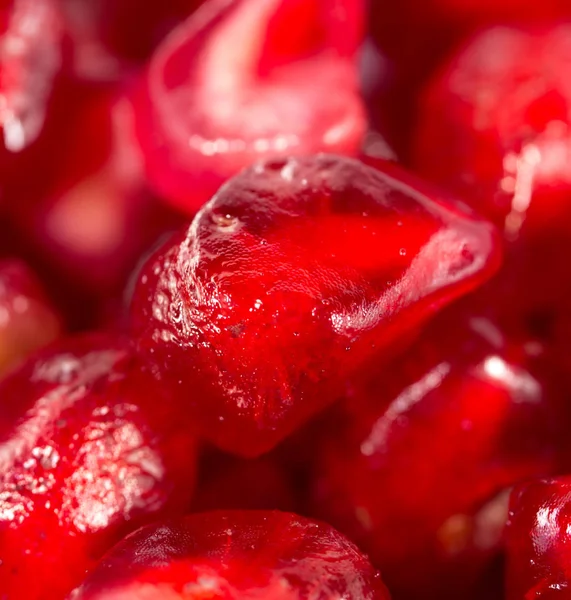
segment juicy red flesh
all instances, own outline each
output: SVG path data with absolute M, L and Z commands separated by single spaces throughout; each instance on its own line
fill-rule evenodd
M 55 340 L 61 334 L 61 324 L 60 319 L 44 292 L 40 283 L 25 263 L 18 260 L 0 260 L 0 377 L 17 365 L 33 351 Z
M 328 525 L 312 521 L 293 514 L 274 511 L 221 511 L 193 515 L 181 520 L 143 528 L 127 538 L 109 553 L 77 592 L 72 596 L 73 600 L 125 600 L 137 597 L 180 599 L 187 598 L 208 598 L 214 600 L 302 600 L 313 598 L 324 600 L 388 600 L 389 596 L 379 575 L 354 545 Z
M 197 216 L 191 226 L 175 236 L 147 262 L 140 275 L 131 309 L 133 335 L 156 377 L 176 395 L 188 398 L 187 409 L 193 413 L 203 435 L 220 447 L 250 457 L 266 451 L 336 397 L 341 380 L 389 348 L 392 354 L 436 310 L 492 275 L 498 260 L 493 231 L 488 225 L 425 195 L 405 174 L 386 164 L 381 172 L 349 159 L 323 155 L 312 158 L 268 162 L 251 168 L 229 182 Z
M 164 402 L 158 389 L 144 375 L 124 344 L 104 337 L 87 337 L 64 342 L 29 359 L 23 367 L 0 383 L 0 597 L 9 600 L 59 600 L 81 582 L 84 575 L 109 547 L 130 531 L 152 519 L 181 512 L 187 506 L 192 488 L 195 456 L 194 444 L 183 419 Z
M 224 181 L 255 161 L 268 157 L 307 154 L 323 151 L 357 155 L 365 128 L 365 119 L 358 91 L 356 56 L 361 41 L 363 12 L 363 0 L 308 0 L 239 0 L 233 3 L 216 0 L 207 0 L 197 13 L 173 31 L 156 51 L 136 99 L 138 137 L 145 159 L 147 177 L 156 190 L 184 211 L 194 213 Z
M 508 526 L 506 535 L 507 551 L 507 563 L 506 596 L 507 600 L 549 599 L 559 599 L 564 600 L 571 597 L 571 556 L 570 551 L 571 533 L 571 477 L 539 480 L 517 486 L 511 494 Z
M 366 386 L 358 389 L 341 406 L 335 420 L 324 428 L 314 475 L 314 513 L 342 530 L 372 557 L 396 598 L 490 598 L 491 590 L 482 589 L 491 579 L 501 545 L 502 530 L 506 520 L 509 489 L 520 480 L 557 472 L 567 460 L 565 425 L 569 416 L 564 394 L 556 387 L 549 358 L 536 343 L 523 345 L 509 344 L 491 322 L 474 318 L 469 328 L 451 320 L 437 320 L 408 354 L 385 368 Z

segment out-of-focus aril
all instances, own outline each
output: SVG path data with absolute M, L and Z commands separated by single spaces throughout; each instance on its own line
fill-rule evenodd
M 136 98 L 137 133 L 145 159 L 147 175 L 156 190 L 184 210 L 191 213 L 197 210 L 225 180 L 258 159 L 291 154 L 310 154 L 323 151 L 357 155 L 365 129 L 365 118 L 359 95 L 357 55 L 361 42 L 364 12 L 362 0 L 237 0 L 207 0 L 196 13 L 171 33 L 155 52 Z
M 2 129 L 4 146 L 9 152 L 18 152 L 27 146 L 37 138 L 43 126 L 49 100 L 55 79 L 62 67 L 62 44 L 63 28 L 61 10 L 58 0 L 11 0 L 4 3 L 0 10 L 0 125 Z
M 141 370 L 124 341 L 100 336 L 89 336 L 65 341 L 34 356 L 0 383 L 0 596 L 12 600 L 60 600 L 82 581 L 85 573 L 107 550 L 127 533 L 150 520 L 182 513 L 187 506 L 192 492 L 195 466 L 195 443 L 185 420 L 172 404 L 165 402 L 160 390 Z
M 61 321 L 44 292 L 40 283 L 28 267 L 22 261 L 5 259 L 0 261 L 0 377 L 16 366 L 32 352 L 55 340 L 61 334 Z
M 357 387 L 324 429 L 314 473 L 314 514 L 331 522 L 368 552 L 397 598 L 488 598 L 494 589 L 487 589 L 502 547 L 502 531 L 506 521 L 509 490 L 514 484 L 532 477 L 555 473 L 569 465 L 569 447 L 565 428 L 569 418 L 566 394 L 542 346 L 534 341 L 518 344 L 508 341 L 492 322 L 474 316 L 465 324 L 444 314 L 431 324 L 408 354 L 380 371 L 367 385 Z M 502 589 L 496 576 L 496 590 Z

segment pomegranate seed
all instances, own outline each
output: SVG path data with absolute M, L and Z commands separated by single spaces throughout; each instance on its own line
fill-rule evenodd
M 31 353 L 54 340 L 60 335 L 61 329 L 60 319 L 48 300 L 40 283 L 25 263 L 18 260 L 1 260 L 0 265 L 0 376 L 16 366 Z
M 365 130 L 365 121 L 358 90 L 356 55 L 361 39 L 363 2 L 352 0 L 207 0 L 199 11 L 172 32 L 156 51 L 137 99 L 137 129 L 149 180 L 159 193 L 187 212 L 195 212 L 224 181 L 255 161 L 267 157 L 327 151 L 356 156 Z
M 192 488 L 195 455 L 194 444 L 180 415 L 162 400 L 160 392 L 134 362 L 123 342 L 101 337 L 88 337 L 64 342 L 28 360 L 23 367 L 0 384 L 0 598 L 29 600 L 59 600 L 81 582 L 85 572 L 116 542 L 128 532 L 154 518 L 180 512 L 187 506 Z
M 4 145 L 9 151 L 18 152 L 35 140 L 42 129 L 54 80 L 62 65 L 62 16 L 57 0 L 12 0 L 3 3 L 0 14 L 0 125 L 3 129 Z
M 108 554 L 87 580 L 72 596 L 72 600 L 125 600 L 138 597 L 181 599 L 190 597 L 220 599 L 255 598 L 277 600 L 294 600 L 304 598 L 363 600 L 389 600 L 389 596 L 378 574 L 356 547 L 328 525 L 312 521 L 296 515 L 274 511 L 221 511 L 193 515 L 181 520 L 143 528 L 128 537 Z
M 552 598 L 565 599 L 570 597 L 571 587 L 571 556 L 570 552 L 571 508 L 571 477 L 539 480 L 520 485 L 512 491 L 507 532 L 507 565 L 506 596 L 507 600 L 525 600 L 533 598 L 548 600 Z
M 137 0 L 59 0 L 63 5 L 66 21 L 66 30 L 72 41 L 72 52 L 75 73 L 80 77 L 91 79 L 113 79 L 126 78 L 129 70 L 147 61 L 155 48 L 170 31 L 192 13 L 200 4 L 202 0 L 164 0 L 160 2 L 141 3 Z
M 147 262 L 141 273 L 132 304 L 132 325 L 139 349 L 152 366 L 153 373 L 178 396 L 189 398 L 188 410 L 194 414 L 204 436 L 222 448 L 250 457 L 268 450 L 336 396 L 341 379 L 383 351 L 393 353 L 433 311 L 473 288 L 493 273 L 498 261 L 493 230 L 486 223 L 470 219 L 467 215 L 428 196 L 400 171 L 387 164 L 382 172 L 350 159 L 324 155 L 318 157 L 275 161 L 257 165 L 231 180 L 197 216 L 191 226 L 178 234 Z
M 522 329 L 538 318 L 555 322 L 569 315 L 566 299 L 571 292 L 571 278 L 559 269 L 560 257 L 570 252 L 571 216 L 568 200 L 571 184 L 569 161 L 571 146 L 569 106 L 571 94 L 567 73 L 571 58 L 568 42 L 571 24 L 532 30 L 499 27 L 487 30 L 469 41 L 463 50 L 456 54 L 429 86 L 421 104 L 421 123 L 416 140 L 415 163 L 424 175 L 460 195 L 481 213 L 494 220 L 503 231 L 508 246 L 505 269 L 487 295 L 500 310 L 502 322 L 516 319 Z M 557 331 L 552 329 L 546 337 L 557 337 Z
M 381 569 L 388 585 L 399 598 L 487 598 L 491 592 L 480 589 L 498 557 L 506 517 L 509 490 L 513 484 L 530 477 L 554 473 L 567 461 L 566 424 L 569 417 L 566 401 L 552 373 L 549 357 L 541 355 L 538 343 L 508 344 L 501 332 L 485 319 L 473 318 L 468 328 L 442 315 L 425 332 L 413 349 L 377 375 L 369 385 L 352 393 L 322 435 L 323 439 L 315 471 L 314 490 L 314 514 L 332 523 L 358 543 Z

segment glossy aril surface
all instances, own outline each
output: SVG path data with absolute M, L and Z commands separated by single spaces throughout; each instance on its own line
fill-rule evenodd
M 571 0 L 0 0 L 0 600 L 389 600 L 436 600 L 529 600 L 571 597 L 569 538 L 571 382 Z
M 26 264 L 16 259 L 0 259 L 0 377 L 16 366 L 32 352 L 53 341 L 60 335 L 62 327 L 60 318 L 48 299 L 39 281 Z
M 357 543 L 379 567 L 395 598 L 488 598 L 502 587 L 492 575 L 498 561 L 510 487 L 519 481 L 556 472 L 567 460 L 565 422 L 569 418 L 566 398 L 553 376 L 550 360 L 536 343 L 518 344 L 511 342 L 489 321 L 475 318 L 467 324 L 439 317 L 426 331 L 409 353 L 384 369 L 366 386 L 357 389 L 340 407 L 335 419 L 322 429 L 313 481 L 315 514 L 336 526 Z
M 538 480 L 524 484 L 515 488 L 511 496 L 508 526 L 506 535 L 507 541 L 507 563 L 506 600 L 551 599 L 565 600 L 571 597 L 570 539 L 571 513 L 571 477 L 562 478 Z
M 488 278 L 499 262 L 495 235 L 491 227 L 428 195 L 403 173 L 387 163 L 380 172 L 352 159 L 323 155 L 317 157 L 272 161 L 253 166 L 226 184 L 196 217 L 191 226 L 176 235 L 148 261 L 141 271 L 131 308 L 132 332 L 155 377 L 175 395 L 187 399 L 186 409 L 194 415 L 203 436 L 223 448 L 250 457 L 268 450 L 338 395 L 343 378 L 389 350 L 393 355 L 426 319 L 439 308 Z
M 71 598 L 75 600 L 125 600 L 135 598 L 163 599 L 208 598 L 215 600 L 308 600 L 313 597 L 322 600 L 388 600 L 389 596 L 379 575 L 354 545 L 328 525 L 312 521 L 293 514 L 274 511 L 219 511 L 189 516 L 182 520 L 146 527 L 134 533 L 112 550 Z
M 366 124 L 359 92 L 356 55 L 362 40 L 363 0 L 237 0 L 207 0 L 196 13 L 174 30 L 156 50 L 136 99 L 137 134 L 145 159 L 147 177 L 156 190 L 184 211 L 193 214 L 224 181 L 255 161 L 273 156 L 304 155 L 323 151 L 357 155 Z
M 192 489 L 195 455 L 194 442 L 183 419 L 162 400 L 160 392 L 142 373 L 123 343 L 99 335 L 64 341 L 31 358 L 18 370 L 0 383 L 0 596 L 8 600 L 59 600 L 80 583 L 84 575 L 113 543 L 148 520 L 179 513 L 187 506 Z

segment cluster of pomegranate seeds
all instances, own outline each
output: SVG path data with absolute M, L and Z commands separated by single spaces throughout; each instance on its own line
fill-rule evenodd
M 499 554 L 511 485 L 523 479 L 556 472 L 568 461 L 571 448 L 565 432 L 571 409 L 561 389 L 552 389 L 552 366 L 544 348 L 531 339 L 522 344 L 510 343 L 499 328 L 485 318 L 475 316 L 467 322 L 452 320 L 453 329 L 447 332 L 440 317 L 428 327 L 409 353 L 377 371 L 372 379 L 350 393 L 333 414 L 319 446 L 313 481 L 313 512 L 338 527 L 358 543 L 381 568 L 390 590 L 411 598 L 422 588 L 426 598 L 488 598 L 481 587 L 482 575 L 492 571 Z
M 391 3 L 354 0 L 8 0 L 0 3 L 0 600 L 525 600 L 571 597 L 571 345 L 571 281 L 565 261 L 571 250 L 571 6 L 568 0 L 407 0 Z

